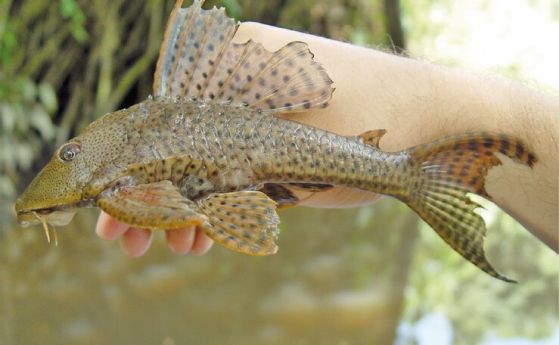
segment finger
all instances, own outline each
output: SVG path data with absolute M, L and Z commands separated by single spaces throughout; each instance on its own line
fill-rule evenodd
M 191 253 L 195 255 L 202 255 L 208 252 L 211 248 L 214 242 L 204 233 L 201 229 L 197 228 L 196 231 L 195 239 L 191 249 Z
M 129 226 L 116 220 L 104 212 L 101 212 L 96 225 L 96 232 L 99 237 L 105 240 L 114 240 L 121 237 L 129 228 Z
M 131 257 L 137 257 L 142 256 L 146 252 L 150 245 L 152 240 L 152 231 L 144 229 L 131 228 L 126 231 L 122 237 L 121 244 L 122 249 L 125 254 Z
M 170 249 L 176 254 L 183 255 L 189 253 L 192 248 L 195 238 L 196 232 L 196 228 L 193 226 L 186 228 L 182 229 L 166 230 L 166 237 L 167 243 Z

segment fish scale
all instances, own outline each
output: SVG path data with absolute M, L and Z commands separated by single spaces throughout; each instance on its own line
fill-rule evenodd
M 122 155 L 121 165 L 137 164 L 138 159 L 147 161 L 146 170 L 151 177 L 146 182 L 170 178 L 177 181 L 181 177 L 168 175 L 173 171 L 171 166 L 167 167 L 167 173 L 162 173 L 162 161 L 182 157 L 203 162 L 203 166 L 196 174 L 209 179 L 222 188 L 214 192 L 228 191 L 232 188 L 246 188 L 250 185 L 258 185 L 268 182 L 320 182 L 364 189 L 373 184 L 390 193 L 391 177 L 396 170 L 390 168 L 393 155 L 362 144 L 358 137 L 344 137 L 313 128 L 307 128 L 303 131 L 301 125 L 270 116 L 264 117 L 257 111 L 225 104 L 214 104 L 191 100 L 170 102 L 163 100 L 152 100 L 138 106 L 149 110 L 142 127 L 131 126 L 126 137 L 140 136 L 141 140 L 135 143 L 138 148 L 156 143 L 151 153 L 147 155 L 141 149 L 135 150 L 136 155 Z M 239 170 L 249 170 L 243 163 L 247 163 L 251 170 L 245 172 L 261 177 L 243 185 L 222 184 L 220 179 Z M 319 169 L 325 144 L 328 148 L 328 154 L 334 158 L 326 169 Z M 211 175 L 217 168 L 222 168 L 216 176 Z M 281 137 L 277 138 L 276 128 L 280 128 Z M 381 165 L 386 173 L 377 174 Z M 173 132 L 173 136 L 160 134 Z
M 201 104 L 193 101 L 172 103 L 177 107 L 176 114 L 186 114 L 180 109 L 185 108 L 192 112 L 185 116 L 195 119 L 195 126 L 187 119 L 181 129 L 174 129 L 178 136 L 185 138 L 185 145 L 173 149 L 171 154 L 164 159 L 181 153 L 205 162 L 205 171 L 197 173 L 218 182 L 221 177 L 242 168 L 240 162 L 250 162 L 250 172 L 262 178 L 250 181 L 253 185 L 268 182 L 320 182 L 364 188 L 373 183 L 390 192 L 391 182 L 391 162 L 396 160 L 393 155 L 362 144 L 357 137 L 343 137 L 317 129 L 309 129 L 302 133 L 300 124 L 289 122 L 273 117 L 262 117 L 257 111 L 246 109 L 229 112 L 230 105 L 204 103 L 203 111 L 192 114 L 193 104 Z M 328 147 L 332 147 L 331 155 L 336 158 L 333 162 L 334 166 L 326 170 L 317 170 L 317 164 L 324 154 L 321 148 L 327 141 Z M 157 117 L 160 112 L 157 108 L 168 106 L 164 101 L 151 101 L 151 115 Z M 218 176 L 212 177 L 208 169 L 225 166 Z M 281 144 L 275 143 L 275 130 L 281 127 Z M 371 173 L 379 171 L 380 166 L 384 167 L 385 174 Z M 172 142 L 161 142 L 162 147 L 172 146 Z M 215 192 L 228 190 L 232 185 L 222 185 L 223 189 Z M 149 130 L 158 130 L 161 126 L 152 126 Z M 227 126 L 227 130 L 219 130 L 221 125 Z M 216 136 L 217 131 L 223 135 Z
M 486 231 L 484 220 L 473 211 L 479 206 L 468 198 L 470 192 L 491 199 L 485 188 L 485 177 L 491 168 L 501 163 L 497 153 L 530 167 L 537 163 L 536 155 L 518 139 L 499 133 L 466 133 L 394 152 L 380 151 L 379 142 L 386 130 L 370 130 L 355 136 L 342 136 L 275 116 L 287 112 L 299 112 L 327 106 L 334 91 L 331 79 L 304 42 L 291 42 L 275 52 L 268 51 L 259 43 L 250 41 L 240 44 L 231 42 L 238 26 L 222 9 L 202 10 L 200 1 L 196 0 L 190 8 L 181 8 L 182 1 L 177 1 L 168 23 L 154 77 L 154 95 L 145 101 L 122 110 L 107 114 L 87 127 L 83 133 L 61 146 L 16 202 L 15 209 L 22 224 L 38 223 L 62 225 L 70 221 L 68 214 L 74 207 L 97 206 L 114 218 L 140 228 L 173 230 L 191 226 L 199 227 L 212 239 L 231 250 L 252 255 L 269 255 L 277 252 L 278 224 L 277 207 L 294 206 L 300 202 L 294 191 L 319 193 L 334 187 L 347 187 L 394 197 L 405 203 L 436 231 L 438 235 L 462 256 L 493 277 L 506 281 L 511 281 L 494 269 L 484 256 L 483 241 Z

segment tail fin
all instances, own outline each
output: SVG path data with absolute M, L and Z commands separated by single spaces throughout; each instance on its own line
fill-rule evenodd
M 536 160 L 535 155 L 526 149 L 522 142 L 509 136 L 477 133 L 453 137 L 414 147 L 408 150 L 410 156 L 420 170 L 419 184 L 409 197 L 404 200 L 413 210 L 437 232 L 440 237 L 465 258 L 490 275 L 507 282 L 515 282 L 497 272 L 486 259 L 483 247 L 483 241 L 486 231 L 484 220 L 473 211 L 480 206 L 468 198 L 467 193 L 474 193 L 491 200 L 484 187 L 488 169 L 501 163 L 495 153 L 499 152 L 516 161 L 532 167 Z

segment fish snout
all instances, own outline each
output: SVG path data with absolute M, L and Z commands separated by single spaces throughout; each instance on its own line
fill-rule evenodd
M 26 204 L 25 200 L 20 196 L 16 201 L 14 208 L 14 213 L 15 211 L 17 221 L 21 226 L 26 227 L 35 224 L 39 223 L 39 221 L 35 215 L 30 211 L 26 210 Z
M 37 224 L 40 224 L 41 222 L 37 215 L 47 215 L 53 212 L 47 209 L 34 209 L 29 201 L 25 199 L 26 194 L 25 193 L 17 199 L 15 203 L 14 209 L 16 216 L 17 221 L 21 226 L 26 227 Z
M 79 199 L 75 198 L 68 198 L 67 200 L 55 199 L 51 199 L 45 198 L 46 193 L 35 193 L 33 188 L 29 188 L 15 201 L 14 209 L 17 221 L 21 226 L 25 227 L 42 223 L 44 221 L 52 225 L 65 225 L 69 223 L 76 211 L 72 208 Z

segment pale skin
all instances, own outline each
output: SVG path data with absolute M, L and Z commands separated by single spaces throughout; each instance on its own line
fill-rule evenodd
M 487 177 L 486 188 L 496 204 L 512 216 L 536 237 L 555 252 L 559 251 L 558 181 L 559 97 L 534 90 L 517 82 L 493 76 L 439 66 L 319 37 L 256 23 L 248 22 L 241 24 L 234 41 L 241 43 L 249 39 L 260 42 L 269 50 L 274 51 L 291 41 L 302 41 L 308 44 L 317 61 L 323 65 L 334 82 L 336 90 L 328 108 L 291 115 L 286 118 L 343 135 L 356 135 L 371 129 L 386 129 L 387 133 L 380 142 L 381 150 L 396 151 L 451 135 L 480 130 L 508 134 L 522 139 L 539 159 L 532 170 L 502 157 L 503 165 L 491 169 Z M 96 230 L 100 237 L 107 240 L 121 239 L 121 245 L 125 254 L 134 257 L 143 255 L 151 245 L 152 232 L 122 224 L 103 213 L 99 217 Z M 378 199 L 376 195 L 342 188 L 336 188 L 327 192 L 299 195 L 303 206 L 340 208 L 370 204 Z M 175 253 L 202 255 L 210 249 L 213 243 L 200 229 L 190 228 L 165 232 L 169 248 Z

